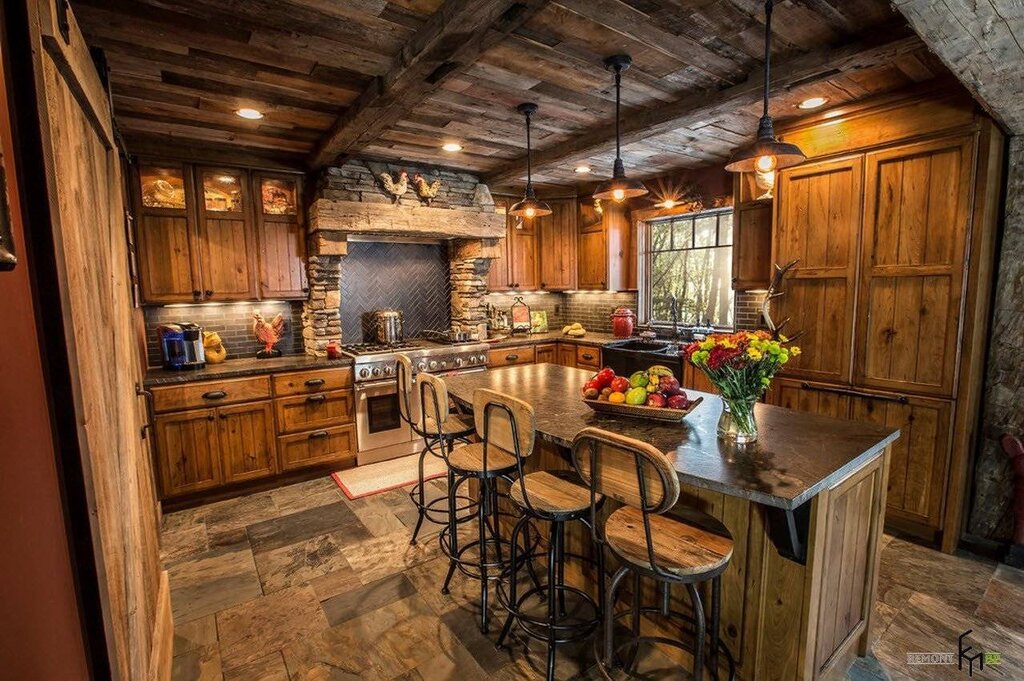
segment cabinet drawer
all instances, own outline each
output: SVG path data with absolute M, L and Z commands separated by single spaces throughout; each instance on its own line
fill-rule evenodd
M 345 390 L 275 399 L 276 419 L 279 433 L 293 433 L 308 430 L 328 428 L 349 423 L 353 421 L 353 392 Z
M 491 349 L 489 352 L 489 366 L 492 368 L 514 365 L 527 364 L 533 363 L 535 358 L 535 351 L 532 345 L 521 346 Z
M 268 376 L 253 377 L 187 384 L 170 387 L 156 387 L 152 389 L 154 411 L 158 413 L 201 407 L 209 407 L 270 398 L 270 382 Z
M 278 437 L 278 450 L 282 471 L 289 471 L 316 465 L 331 463 L 341 468 L 354 467 L 356 459 L 356 440 L 354 424 Z
M 599 369 L 601 368 L 601 352 L 599 348 L 595 346 L 582 345 L 578 345 L 576 349 L 576 363 L 577 367 Z
M 352 368 L 343 368 L 316 370 L 279 374 L 272 376 L 274 392 L 275 396 L 280 397 L 351 388 L 352 384 Z

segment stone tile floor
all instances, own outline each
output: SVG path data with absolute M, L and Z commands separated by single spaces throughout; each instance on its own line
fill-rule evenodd
M 404 491 L 398 490 L 353 502 L 346 499 L 329 478 L 323 478 L 167 515 L 163 524 L 163 558 L 169 570 L 175 625 L 173 681 L 409 681 L 541 679 L 545 659 L 542 645 L 516 640 L 509 651 L 497 651 L 492 644 L 501 620 L 488 638 L 476 629 L 478 585 L 458 576 L 448 597 L 438 591 L 448 564 L 438 549 L 435 526 L 427 524 L 417 547 L 408 545 L 416 514 Z M 971 557 L 946 555 L 886 536 L 877 605 L 874 656 L 857 660 L 846 677 L 854 681 L 965 678 L 955 667 L 906 665 L 906 653 L 955 650 L 958 634 L 971 627 L 974 647 L 1002 653 L 1002 664 L 974 674 L 979 679 L 1024 679 L 1024 572 Z M 558 679 L 596 679 L 589 642 L 559 655 Z M 433 493 L 441 495 L 444 483 L 433 482 Z

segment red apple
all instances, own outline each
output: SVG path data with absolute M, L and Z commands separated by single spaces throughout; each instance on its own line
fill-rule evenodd
M 627 392 L 630 388 L 630 384 L 628 378 L 617 376 L 611 380 L 610 386 L 613 392 Z
M 650 407 L 663 408 L 666 406 L 666 399 L 662 394 L 658 393 L 653 393 L 648 396 L 646 403 L 646 406 Z
M 681 393 L 680 384 L 678 379 L 672 376 L 661 376 L 659 382 L 659 391 L 668 396 L 676 395 Z
M 608 367 L 602 369 L 591 379 L 596 382 L 599 390 L 610 385 L 615 376 L 614 371 Z
M 685 394 L 677 394 L 668 398 L 667 405 L 669 408 L 683 410 L 689 408 L 689 401 Z

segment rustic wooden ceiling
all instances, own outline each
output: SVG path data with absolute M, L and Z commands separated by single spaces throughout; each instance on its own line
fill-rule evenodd
M 764 9 L 761 0 L 100 0 L 73 0 L 74 11 L 90 44 L 103 50 L 108 64 L 116 119 L 131 151 L 151 152 L 162 147 L 216 150 L 316 167 L 353 154 L 421 162 L 475 170 L 498 184 L 515 184 L 525 175 L 525 139 L 517 103 L 534 100 L 541 106 L 534 123 L 535 179 L 551 184 L 571 184 L 581 179 L 572 169 L 583 162 L 592 167 L 591 180 L 610 175 L 614 94 L 602 58 L 621 51 L 632 55 L 635 65 L 624 75 L 624 157 L 629 171 L 641 177 L 722 161 L 757 128 Z M 828 96 L 831 105 L 902 87 L 946 73 L 936 58 L 909 32 L 885 0 L 777 0 L 773 28 L 773 112 L 780 120 L 798 114 L 795 104 L 810 95 Z M 262 121 L 246 121 L 233 113 L 243 105 L 266 112 Z M 464 151 L 449 154 L 438 147 L 447 140 L 462 143 Z

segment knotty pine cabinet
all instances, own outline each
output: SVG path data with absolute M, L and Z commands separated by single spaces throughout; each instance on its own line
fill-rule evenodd
M 827 118 L 816 115 L 783 131 L 782 138 L 801 147 L 813 160 L 779 173 L 774 202 L 773 262 L 800 261 L 783 283 L 784 296 L 772 305 L 775 320 L 790 318 L 787 333 L 805 332 L 798 342 L 804 352 L 785 368 L 766 399 L 793 409 L 884 423 L 903 431 L 894 445 L 887 503 L 887 524 L 952 551 L 959 541 L 966 479 L 980 396 L 1002 166 L 1002 135 L 968 99 L 945 91 L 840 110 Z
M 491 261 L 488 277 L 488 289 L 492 291 L 510 290 L 533 291 L 537 290 L 554 291 L 567 290 L 576 288 L 576 199 L 553 199 L 547 201 L 552 209 L 552 215 L 522 220 L 506 215 L 506 238 L 499 240 L 499 250 L 502 256 Z M 496 202 L 499 210 L 505 211 L 517 200 L 512 197 L 500 197 Z
M 732 288 L 737 291 L 768 289 L 773 272 L 771 259 L 772 241 L 772 198 L 761 198 L 751 173 L 745 173 L 734 176 L 734 190 Z
M 627 206 L 613 201 L 603 201 L 600 213 L 591 199 L 581 198 L 579 202 L 579 215 L 577 269 L 577 288 L 584 290 L 605 290 L 612 291 L 631 290 L 637 288 L 636 273 L 636 230 L 632 228 Z
M 149 160 L 138 163 L 133 174 L 137 253 L 140 286 L 144 303 L 168 303 L 305 298 L 309 288 L 306 282 L 304 226 L 301 213 L 301 176 Z

